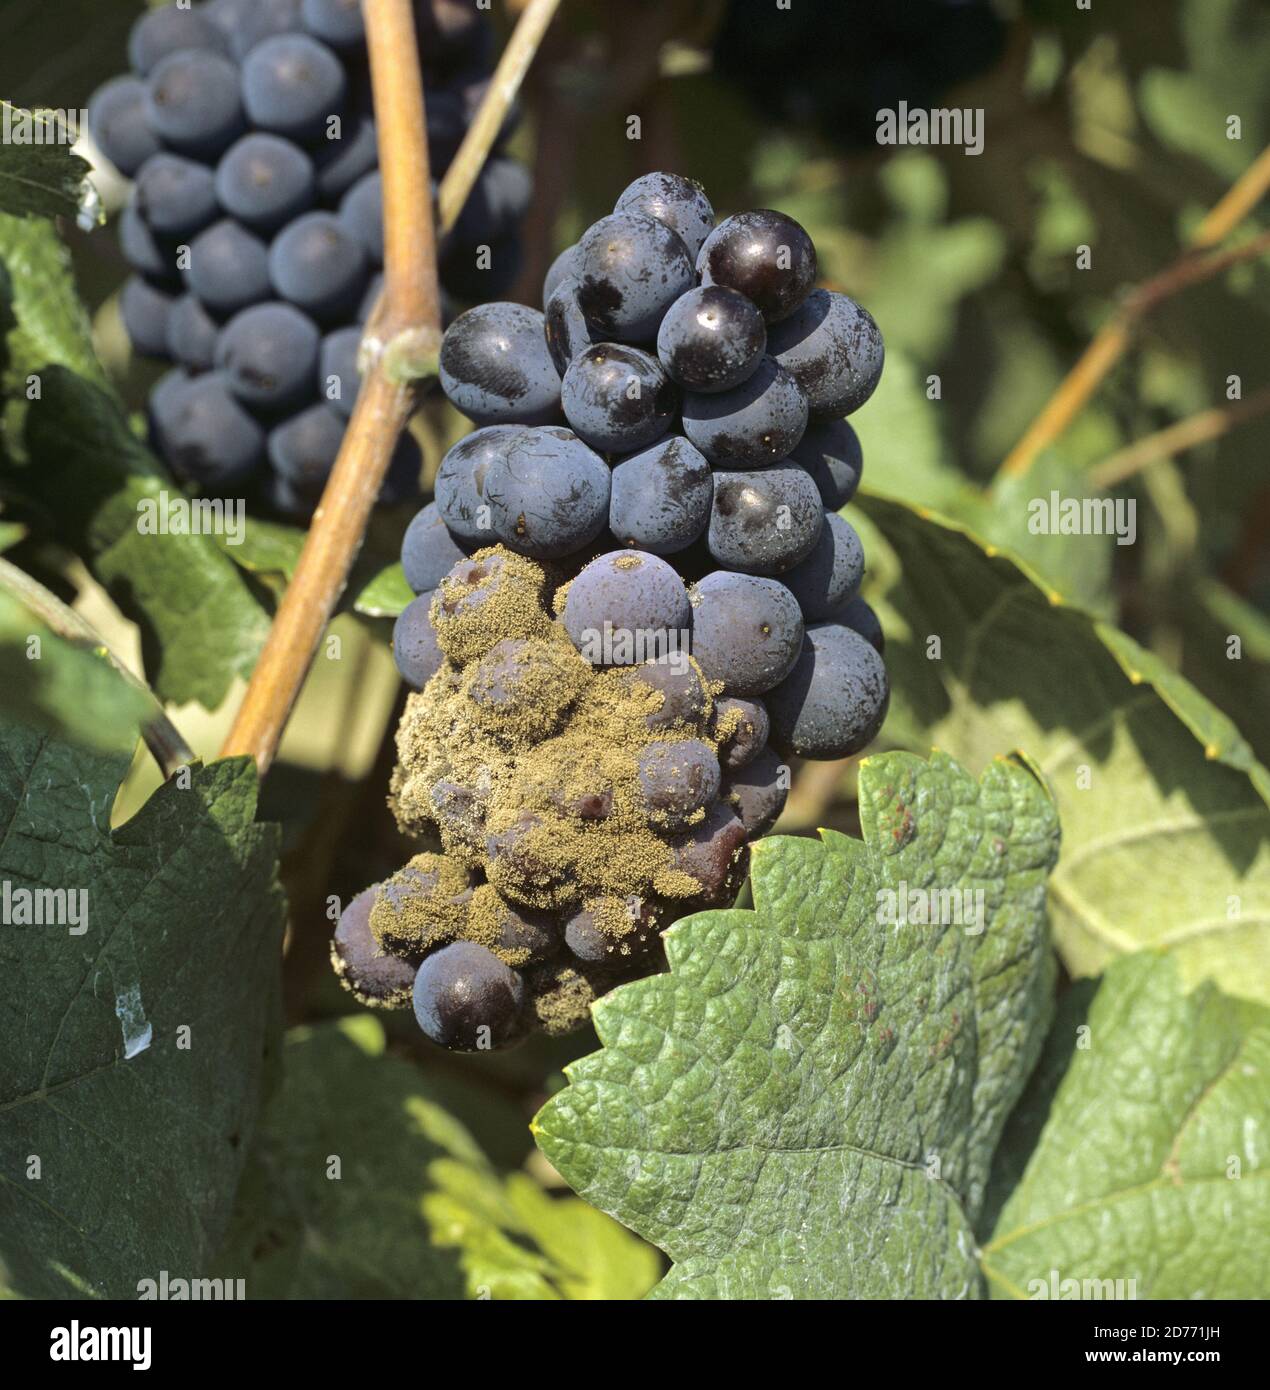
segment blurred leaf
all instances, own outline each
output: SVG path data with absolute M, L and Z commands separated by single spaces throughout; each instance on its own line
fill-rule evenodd
M 188 785 L 167 782 L 132 820 L 111 831 L 111 807 L 130 754 L 89 752 L 16 726 L 0 728 L 0 819 L 7 828 L 0 850 L 0 874 L 9 893 L 64 890 L 69 895 L 59 925 L 6 925 L 0 933 L 0 975 L 6 995 L 0 1019 L 0 1172 L 0 1282 L 23 1296 L 135 1298 L 142 1278 L 198 1274 L 224 1231 L 259 1106 L 263 1057 L 275 1011 L 284 902 L 276 878 L 276 828 L 254 824 L 257 777 L 248 759 L 192 768 Z
M 293 1030 L 287 1037 L 283 1082 L 269 1105 L 229 1237 L 217 1261 L 218 1276 L 245 1279 L 248 1296 L 263 1298 L 628 1298 L 641 1296 L 657 1274 L 655 1255 L 615 1224 L 576 1200 L 557 1202 L 536 1192 L 524 1177 L 499 1178 L 464 1127 L 436 1102 L 422 1072 L 385 1051 L 383 1027 L 374 1016 L 359 1014 L 334 1023 Z M 521 1123 L 510 1106 L 503 1121 Z
M 1054 790 L 1063 823 L 1064 850 L 1050 884 L 1050 915 L 1065 963 L 1077 975 L 1098 973 L 1114 956 L 1152 945 L 1172 951 L 1188 986 L 1211 976 L 1229 993 L 1270 1001 L 1270 778 L 1234 724 L 1179 675 L 1116 628 L 1049 598 L 1029 570 L 957 526 L 876 497 L 863 496 L 855 503 L 877 526 L 898 557 L 900 581 L 878 604 L 887 634 L 886 661 L 892 677 L 892 719 L 907 735 L 942 747 L 971 767 L 985 765 L 1000 746 L 1026 748 Z
M 383 535 L 381 528 L 375 527 L 376 518 L 351 572 L 340 606 L 370 617 L 395 617 L 415 596 L 406 581 L 399 561 L 400 537 Z M 226 553 L 237 565 L 281 591 L 294 574 L 307 534 L 296 527 L 255 517 L 247 517 L 242 544 L 230 544 L 226 537 L 217 537 Z
M 131 430 L 93 355 L 85 318 L 74 292 L 65 253 L 48 223 L 0 217 L 0 257 L 8 272 L 15 328 L 9 335 L 8 426 L 14 431 L 17 408 L 26 411 L 22 439 L 28 466 L 9 470 L 10 480 L 24 494 L 45 504 L 61 529 L 58 536 L 85 559 L 124 612 L 141 626 L 147 672 L 159 697 L 179 703 L 195 700 L 212 709 L 222 701 L 236 675 L 249 672 L 269 624 L 240 574 L 209 535 L 141 534 L 138 505 L 182 495 Z M 39 399 L 26 402 L 28 378 L 38 379 Z
M 966 1297 L 982 1292 L 972 1231 L 997 1139 L 1040 1051 L 1052 995 L 1053 965 L 1045 923 L 1044 883 L 1058 851 L 1059 829 L 1052 801 L 1038 779 L 1014 760 L 995 760 L 978 783 L 946 756 L 886 753 L 860 764 L 861 842 L 824 830 L 820 840 L 778 837 L 754 845 L 751 881 L 756 909 L 703 912 L 677 922 L 665 935 L 670 972 L 621 987 L 597 1002 L 592 1013 L 604 1049 L 567 1068 L 570 1084 L 540 1112 L 533 1129 L 547 1156 L 581 1195 L 663 1247 L 676 1263 L 654 1296 L 679 1298 Z M 975 916 L 930 909 L 939 925 L 907 917 L 915 888 L 929 895 L 981 894 Z M 902 897 L 906 916 L 899 924 L 882 916 L 888 892 Z
M 1239 1005 L 1209 985 L 1183 996 L 1173 960 L 1144 954 L 1112 963 L 1096 990 L 1087 1016 L 1088 1046 L 1072 1048 L 1074 1037 L 1056 1037 L 1057 1049 L 1071 1057 L 1027 1166 L 981 1256 L 993 1296 L 1026 1298 L 1063 1280 L 1090 1281 L 1097 1290 L 1124 1279 L 1128 1297 L 1143 1299 L 1258 1298 L 1265 1295 L 1264 1268 L 1250 1255 L 1270 1242 L 1270 1011 Z
M 4 139 L 0 141 L 0 212 L 20 216 L 37 215 L 50 218 L 60 214 L 74 218 L 78 215 L 89 167 L 86 161 L 71 152 L 71 143 L 62 138 L 67 133 L 58 118 L 34 114 L 0 99 L 0 119 L 4 124 Z

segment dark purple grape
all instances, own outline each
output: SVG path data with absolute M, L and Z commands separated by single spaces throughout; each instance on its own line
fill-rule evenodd
M 812 291 L 818 270 L 815 247 L 805 230 L 787 215 L 769 209 L 738 213 L 718 225 L 707 237 L 696 260 L 702 284 L 718 284 L 736 289 L 757 306 L 768 324 L 775 324 L 793 313 Z
M 257 233 L 269 235 L 312 206 L 316 194 L 315 173 L 312 161 L 299 147 L 278 136 L 256 131 L 239 139 L 226 151 L 217 168 L 215 180 L 216 194 L 224 210 Z
M 728 695 L 757 696 L 777 685 L 790 672 L 801 650 L 804 622 L 796 599 L 783 584 L 773 579 L 719 570 L 704 577 L 690 592 L 692 611 L 692 652 L 707 679 L 722 681 Z
M 231 219 L 222 219 L 199 234 L 190 245 L 187 268 L 184 272 L 186 286 L 213 315 L 225 317 L 270 298 L 269 252 L 265 244 Z
M 219 326 L 193 295 L 183 295 L 172 304 L 167 323 L 167 349 L 169 357 L 193 373 L 209 370 L 213 365 Z
M 609 526 L 618 543 L 661 556 L 684 550 L 702 535 L 708 522 L 713 500 L 713 479 L 708 462 L 687 439 L 676 434 L 623 461 L 612 471 Z
M 833 620 L 856 631 L 867 640 L 881 656 L 885 646 L 883 629 L 876 613 L 870 605 L 857 595 L 833 615 Z
M 810 555 L 824 524 L 824 510 L 818 489 L 808 473 L 801 468 L 777 467 L 751 472 L 714 472 L 714 501 L 707 536 L 710 553 L 721 567 L 758 574 L 780 575 Z
M 150 127 L 165 144 L 182 153 L 205 159 L 215 158 L 237 138 L 244 126 L 238 70 L 229 59 L 205 50 L 183 50 L 170 54 L 159 62 L 149 77 L 145 105 L 146 117 Z
M 318 329 L 308 317 L 290 305 L 270 302 L 244 309 L 225 325 L 216 344 L 216 364 L 234 395 L 253 410 L 274 413 L 309 401 L 314 397 L 320 340 Z
M 861 751 L 875 738 L 883 723 L 889 701 L 889 680 L 881 658 L 865 637 L 842 624 L 824 623 L 807 628 L 802 652 L 790 675 L 766 697 L 772 724 L 771 743 L 780 750 L 806 758 L 831 759 L 847 757 Z
M 135 207 L 150 229 L 160 237 L 186 238 L 210 225 L 218 215 L 214 174 L 202 164 L 163 151 L 146 161 L 138 173 L 134 194 Z
M 695 181 L 676 174 L 659 172 L 642 176 L 629 185 L 618 198 L 614 211 L 619 214 L 634 213 L 646 215 L 667 226 L 681 238 L 694 262 L 704 241 L 714 226 L 714 211 L 701 185 Z
M 112 79 L 94 93 L 88 105 L 88 128 L 94 140 L 105 156 L 125 178 L 132 178 L 145 162 L 161 150 L 160 142 L 147 123 L 145 112 L 146 85 L 134 76 L 127 75 Z
M 455 541 L 440 515 L 437 502 L 431 502 L 418 512 L 407 528 L 402 542 L 401 561 L 405 578 L 416 595 L 430 593 L 466 554 Z
M 826 509 L 837 512 L 854 497 L 861 479 L 863 462 L 859 439 L 847 420 L 835 420 L 822 423 L 811 423 L 797 446 L 791 451 L 790 459 L 806 468 L 818 485 Z
M 599 340 L 588 324 L 577 301 L 577 281 L 571 278 L 567 278 L 556 286 L 546 304 L 544 316 L 544 332 L 551 359 L 557 371 L 563 375 L 576 357 Z
M 489 464 L 484 478 L 484 494 L 494 535 L 511 549 L 539 560 L 566 556 L 595 540 L 607 523 L 611 473 L 604 461 L 570 430 L 552 426 L 522 429 Z
M 446 396 L 455 407 L 478 424 L 546 424 L 560 418 L 560 376 L 552 362 L 544 334 L 543 314 L 524 306 L 502 302 L 475 306 L 459 316 L 445 332 L 440 355 L 440 380 Z
M 725 772 L 733 772 L 749 764 L 766 746 L 770 731 L 770 721 L 766 708 L 761 700 L 728 696 L 716 700 L 714 715 L 716 733 L 722 735 L 719 747 L 719 762 Z
M 561 947 L 561 932 L 556 917 L 498 898 L 496 923 L 498 931 L 497 950 L 518 968 L 549 961 L 559 954 Z
M 429 616 L 431 593 L 421 593 L 406 606 L 395 620 L 392 637 L 394 660 L 402 679 L 413 690 L 420 691 L 443 664 L 444 657 L 437 643 L 435 630 Z
M 369 275 L 365 252 L 336 216 L 326 212 L 309 212 L 292 221 L 275 239 L 268 251 L 268 272 L 276 293 L 324 325 L 351 316 L 361 297 Z
M 454 1050 L 477 1051 L 503 1046 L 517 1037 L 522 1029 L 521 1015 L 525 995 L 523 977 L 484 947 L 469 941 L 456 941 L 429 955 L 419 968 L 414 987 L 414 1012 L 420 1027 L 429 1040 Z
M 242 63 L 242 101 L 253 126 L 302 142 L 320 138 L 330 117 L 342 113 L 347 85 L 344 67 L 328 47 L 305 34 L 287 33 L 268 38 L 253 47 Z
M 626 971 L 637 961 L 645 958 L 658 941 L 658 912 L 653 904 L 635 899 L 604 898 L 590 900 L 566 919 L 564 935 L 566 945 L 574 957 L 586 963 Z M 621 930 L 614 930 L 614 919 L 621 922 Z
M 570 583 L 563 614 L 563 624 L 575 646 L 592 665 L 638 665 L 651 657 L 684 650 L 692 613 L 687 592 L 676 571 L 662 559 L 644 552 L 627 550 L 603 555 L 590 562 Z
M 600 343 L 587 348 L 572 360 L 561 382 L 561 404 L 567 420 L 578 435 L 594 448 L 606 452 L 639 449 L 661 437 L 672 424 L 678 403 L 676 392 L 657 359 L 641 349 L 617 343 Z
M 862 544 L 853 527 L 836 513 L 829 512 L 813 550 L 804 561 L 781 574 L 781 581 L 796 597 L 807 622 L 825 620 L 857 594 L 864 575 L 865 559 Z
M 148 75 L 168 56 L 184 50 L 201 50 L 201 57 L 223 56 L 229 53 L 229 44 L 223 31 L 202 11 L 174 5 L 167 5 L 142 14 L 133 24 L 128 41 L 128 58 L 133 69 L 143 76 Z
M 410 1003 L 417 968 L 408 962 L 384 952 L 370 930 L 370 916 L 378 894 L 378 887 L 371 887 L 356 896 L 343 910 L 335 930 L 332 945 L 332 957 L 340 979 L 359 1001 L 371 1007 L 401 1008 Z
M 660 324 L 657 341 L 658 355 L 669 376 L 685 390 L 706 393 L 726 391 L 746 381 L 757 368 L 765 352 L 767 338 L 765 322 L 756 307 L 739 292 L 722 286 L 703 286 L 688 291 L 671 306 Z
M 765 835 L 779 818 L 787 800 L 790 780 L 790 770 L 771 749 L 764 749 L 746 766 L 729 776 L 723 791 L 723 800 L 730 804 L 740 819 L 748 836 L 753 840 Z
M 711 393 L 686 392 L 683 402 L 683 432 L 714 465 L 731 468 L 757 467 L 784 459 L 800 442 L 809 419 L 806 397 L 792 376 L 770 357 L 764 357 L 745 381 L 729 390 Z
M 637 772 L 644 809 L 655 826 L 668 830 L 682 829 L 692 817 L 709 805 L 718 795 L 721 779 L 718 758 L 712 746 L 698 738 L 677 741 L 652 743 L 642 750 L 637 761 Z
M 846 296 L 825 290 L 816 290 L 795 314 L 769 333 L 768 349 L 799 383 L 808 399 L 810 414 L 814 420 L 832 420 L 854 412 L 868 400 L 878 384 L 884 365 L 884 346 L 882 336 L 869 312 Z
M 139 276 L 131 276 L 125 284 L 120 296 L 120 311 L 126 331 L 135 351 L 145 356 L 163 359 L 168 357 L 167 341 L 170 316 L 174 301 L 171 295 L 151 285 Z
M 455 536 L 472 545 L 492 543 L 496 538 L 492 535 L 489 507 L 484 494 L 485 477 L 491 464 L 496 458 L 505 457 L 509 445 L 522 431 L 522 426 L 489 426 L 469 434 L 452 446 L 440 462 L 434 486 L 434 495 L 439 512 L 446 525 Z
M 698 884 L 702 903 L 712 906 L 729 904 L 734 898 L 744 876 L 747 863 L 747 837 L 743 824 L 728 804 L 719 800 L 707 812 L 705 818 L 672 843 L 672 868 L 686 874 Z
M 641 214 L 622 213 L 602 218 L 588 229 L 579 241 L 576 268 L 579 304 L 590 323 L 606 337 L 632 343 L 654 343 L 661 318 L 677 298 L 693 286 L 694 278 L 691 256 L 680 237 L 663 224 Z

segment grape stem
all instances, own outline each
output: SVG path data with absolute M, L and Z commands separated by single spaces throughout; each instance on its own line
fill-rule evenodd
M 1247 398 L 1223 408 L 1217 407 L 1199 412 L 1166 428 L 1151 434 L 1114 453 L 1090 472 L 1090 483 L 1098 489 L 1109 489 L 1147 466 L 1221 437 L 1239 425 L 1270 412 L 1270 387 L 1262 387 Z
M 152 712 L 140 730 L 142 737 L 166 779 L 196 761 L 196 756 L 167 716 L 160 701 L 147 684 L 130 671 L 89 623 L 37 580 L 7 560 L 0 558 L 0 588 L 10 593 L 55 634 L 72 645 L 103 657 L 119 674 L 125 683 L 143 695 L 152 707 Z
M 1026 476 L 1039 454 L 1062 435 L 1129 348 L 1139 322 L 1159 304 L 1177 292 L 1208 279 L 1241 262 L 1257 258 L 1270 249 L 1270 233 L 1264 233 L 1244 245 L 1212 255 L 1213 249 L 1239 225 L 1270 188 L 1270 147 L 1265 149 L 1202 220 L 1181 256 L 1168 267 L 1132 291 L 1095 336 L 1001 465 L 1000 477 Z
M 414 410 L 419 375 L 434 370 L 441 337 L 441 315 L 424 94 L 411 0 L 376 0 L 363 3 L 383 191 L 385 266 L 384 290 L 368 321 L 362 356 L 363 382 L 335 464 L 314 517 L 292 579 L 282 599 L 221 756 L 254 756 L 261 777 L 267 773 L 320 641 L 345 587 L 395 448 Z M 485 99 L 442 186 L 441 200 L 455 218 L 466 200 L 559 0 L 531 0 L 522 16 Z

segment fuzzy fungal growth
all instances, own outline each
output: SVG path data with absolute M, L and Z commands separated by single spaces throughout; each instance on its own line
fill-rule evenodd
M 522 306 L 488 304 L 459 317 L 446 333 L 440 372 L 446 396 L 478 426 L 440 464 L 435 497 L 406 532 L 402 567 L 417 596 L 396 621 L 393 652 L 411 692 L 399 729 L 390 800 L 402 830 L 428 848 L 349 906 L 336 932 L 336 968 L 361 1000 L 382 1007 L 412 1007 L 424 1034 L 445 1047 L 478 1050 L 506 1045 L 535 1030 L 564 1033 L 585 1023 L 595 999 L 618 983 L 664 967 L 661 932 L 680 915 L 733 902 L 747 871 L 749 845 L 779 819 L 790 784 L 790 757 L 839 758 L 861 751 L 879 732 L 889 696 L 878 618 L 859 596 L 865 553 L 843 509 L 861 478 L 860 442 L 842 416 L 868 399 L 882 370 L 881 338 L 867 313 L 844 296 L 815 288 L 815 247 L 795 221 L 767 210 L 716 221 L 702 189 L 674 174 L 647 175 L 553 264 L 544 287 L 546 318 Z

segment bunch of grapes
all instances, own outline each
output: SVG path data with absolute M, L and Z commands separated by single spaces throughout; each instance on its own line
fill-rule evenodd
M 732 901 L 747 868 L 747 844 L 770 829 L 786 802 L 790 757 L 836 759 L 860 752 L 879 732 L 890 695 L 880 625 L 859 594 L 865 560 L 857 532 L 840 514 L 861 480 L 861 447 L 845 416 L 869 399 L 883 370 L 883 339 L 868 312 L 844 295 L 816 287 L 816 250 L 802 226 L 778 211 L 747 211 L 718 223 L 701 187 L 671 173 L 641 177 L 548 271 L 543 312 L 508 302 L 472 307 L 446 330 L 439 365 L 447 398 L 478 426 L 442 459 L 434 497 L 407 528 L 401 561 L 416 597 L 396 622 L 393 650 L 411 694 L 399 732 L 392 800 L 401 828 L 432 843 L 395 876 L 357 898 L 340 918 L 333 949 L 337 972 L 364 1003 L 413 1007 L 422 1030 L 438 1044 L 469 1049 L 507 1044 L 535 1026 L 556 1033 L 584 1023 L 592 1001 L 619 980 L 660 967 L 660 931 L 684 912 Z
M 215 495 L 244 488 L 290 517 L 311 515 L 337 454 L 358 390 L 361 328 L 380 291 L 383 250 L 382 203 L 364 26 L 360 0 L 208 0 L 195 6 L 168 5 L 140 16 L 128 42 L 133 73 L 111 80 L 94 95 L 89 108 L 90 130 L 105 156 L 135 184 L 120 222 L 121 247 L 133 273 L 121 293 L 122 320 L 137 352 L 175 363 L 152 391 L 149 408 L 152 443 L 176 474 L 197 491 Z M 415 7 L 427 94 L 429 157 L 437 177 L 452 160 L 489 84 L 492 36 L 489 18 L 472 0 L 419 0 Z M 519 221 L 529 201 L 529 176 L 519 163 L 495 152 L 441 253 L 442 286 L 458 300 L 506 291 L 519 266 Z M 388 501 L 417 493 L 419 452 L 407 436 L 393 461 L 382 497 Z

